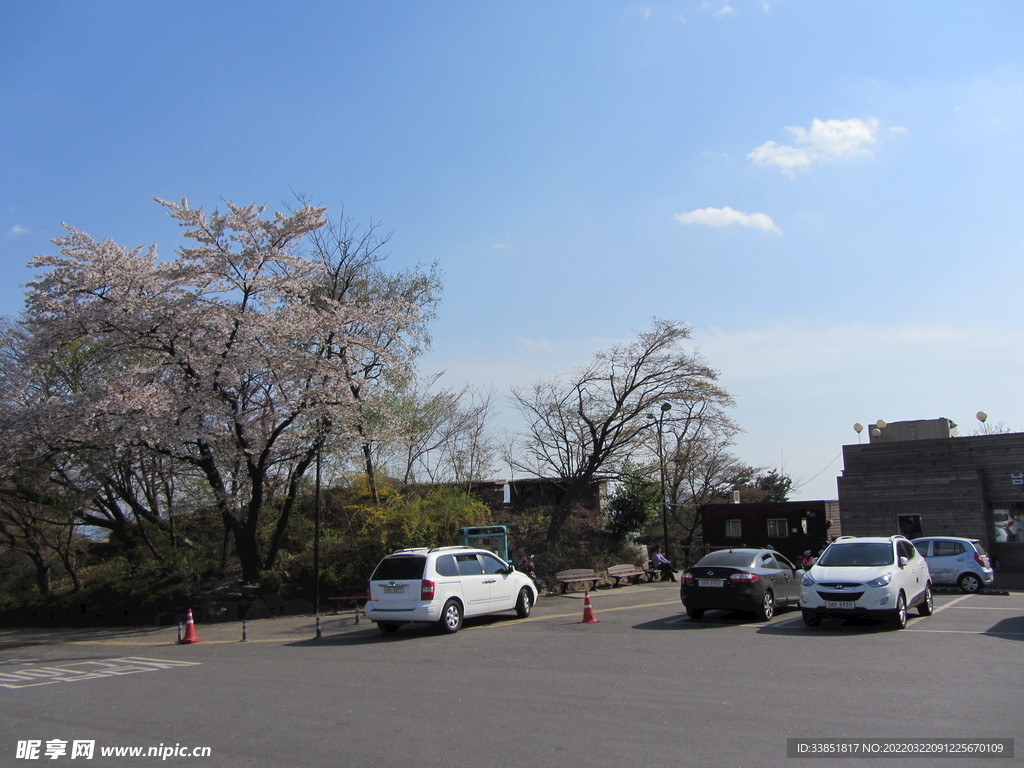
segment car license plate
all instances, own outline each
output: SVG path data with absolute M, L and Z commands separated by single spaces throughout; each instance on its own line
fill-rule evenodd
M 724 580 L 720 579 L 698 579 L 698 587 L 724 587 Z
M 388 586 L 384 587 L 384 594 L 399 594 L 404 593 L 405 586 L 404 585 L 400 586 Z
M 855 601 L 826 601 L 826 609 L 855 609 Z

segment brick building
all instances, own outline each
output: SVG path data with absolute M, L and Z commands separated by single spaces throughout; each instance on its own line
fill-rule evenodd
M 867 444 L 843 446 L 844 469 L 838 480 L 842 533 L 856 536 L 903 534 L 909 537 L 947 535 L 980 539 L 992 555 L 998 572 L 1024 573 L 1024 433 L 1007 433 L 964 437 L 957 436 L 956 425 L 946 419 L 876 425 Z

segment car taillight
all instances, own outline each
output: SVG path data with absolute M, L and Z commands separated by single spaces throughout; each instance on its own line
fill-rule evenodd
M 434 581 L 424 579 L 421 582 L 421 600 L 426 601 L 430 601 L 434 599 L 436 586 Z
M 749 573 L 737 573 L 730 575 L 730 581 L 741 583 L 751 583 L 759 581 L 759 577 L 757 574 Z
M 693 573 L 687 572 L 683 572 L 681 575 L 682 584 L 688 585 L 692 585 L 694 581 Z
M 982 567 L 987 569 L 989 566 L 987 555 L 983 555 L 975 551 L 974 557 L 977 563 Z

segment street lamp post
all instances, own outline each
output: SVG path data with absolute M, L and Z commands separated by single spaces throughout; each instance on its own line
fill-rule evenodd
M 318 617 L 320 613 L 320 550 L 321 528 L 321 471 L 322 439 L 318 438 L 315 473 L 315 519 L 314 542 L 314 570 L 315 612 Z
M 660 405 L 660 413 L 657 417 L 657 450 L 659 462 L 661 500 L 662 504 L 663 544 L 665 557 L 670 560 L 668 525 L 667 519 L 668 505 L 666 491 L 666 475 L 663 446 L 663 422 L 666 415 L 671 408 L 671 403 L 665 402 Z

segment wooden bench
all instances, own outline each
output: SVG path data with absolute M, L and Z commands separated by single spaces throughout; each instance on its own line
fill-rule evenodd
M 573 583 L 583 583 L 592 582 L 590 589 L 596 588 L 597 583 L 602 579 L 593 569 L 574 569 L 570 570 L 559 571 L 555 575 L 555 581 L 561 584 L 561 593 L 566 593 L 569 585 Z
M 649 582 L 661 579 L 661 571 L 652 567 L 651 561 L 647 561 L 644 567 L 644 572 Z
M 648 576 L 647 571 L 632 564 L 621 564 L 612 566 L 607 569 L 608 576 L 614 580 L 614 587 L 619 587 L 622 580 L 626 580 L 630 584 L 636 584 L 640 577 Z
M 348 587 L 340 590 L 338 595 L 327 598 L 329 603 L 332 605 L 335 615 L 338 613 L 340 608 L 349 607 L 355 607 L 358 616 L 359 609 L 366 604 L 368 598 L 366 585 L 356 587 Z

